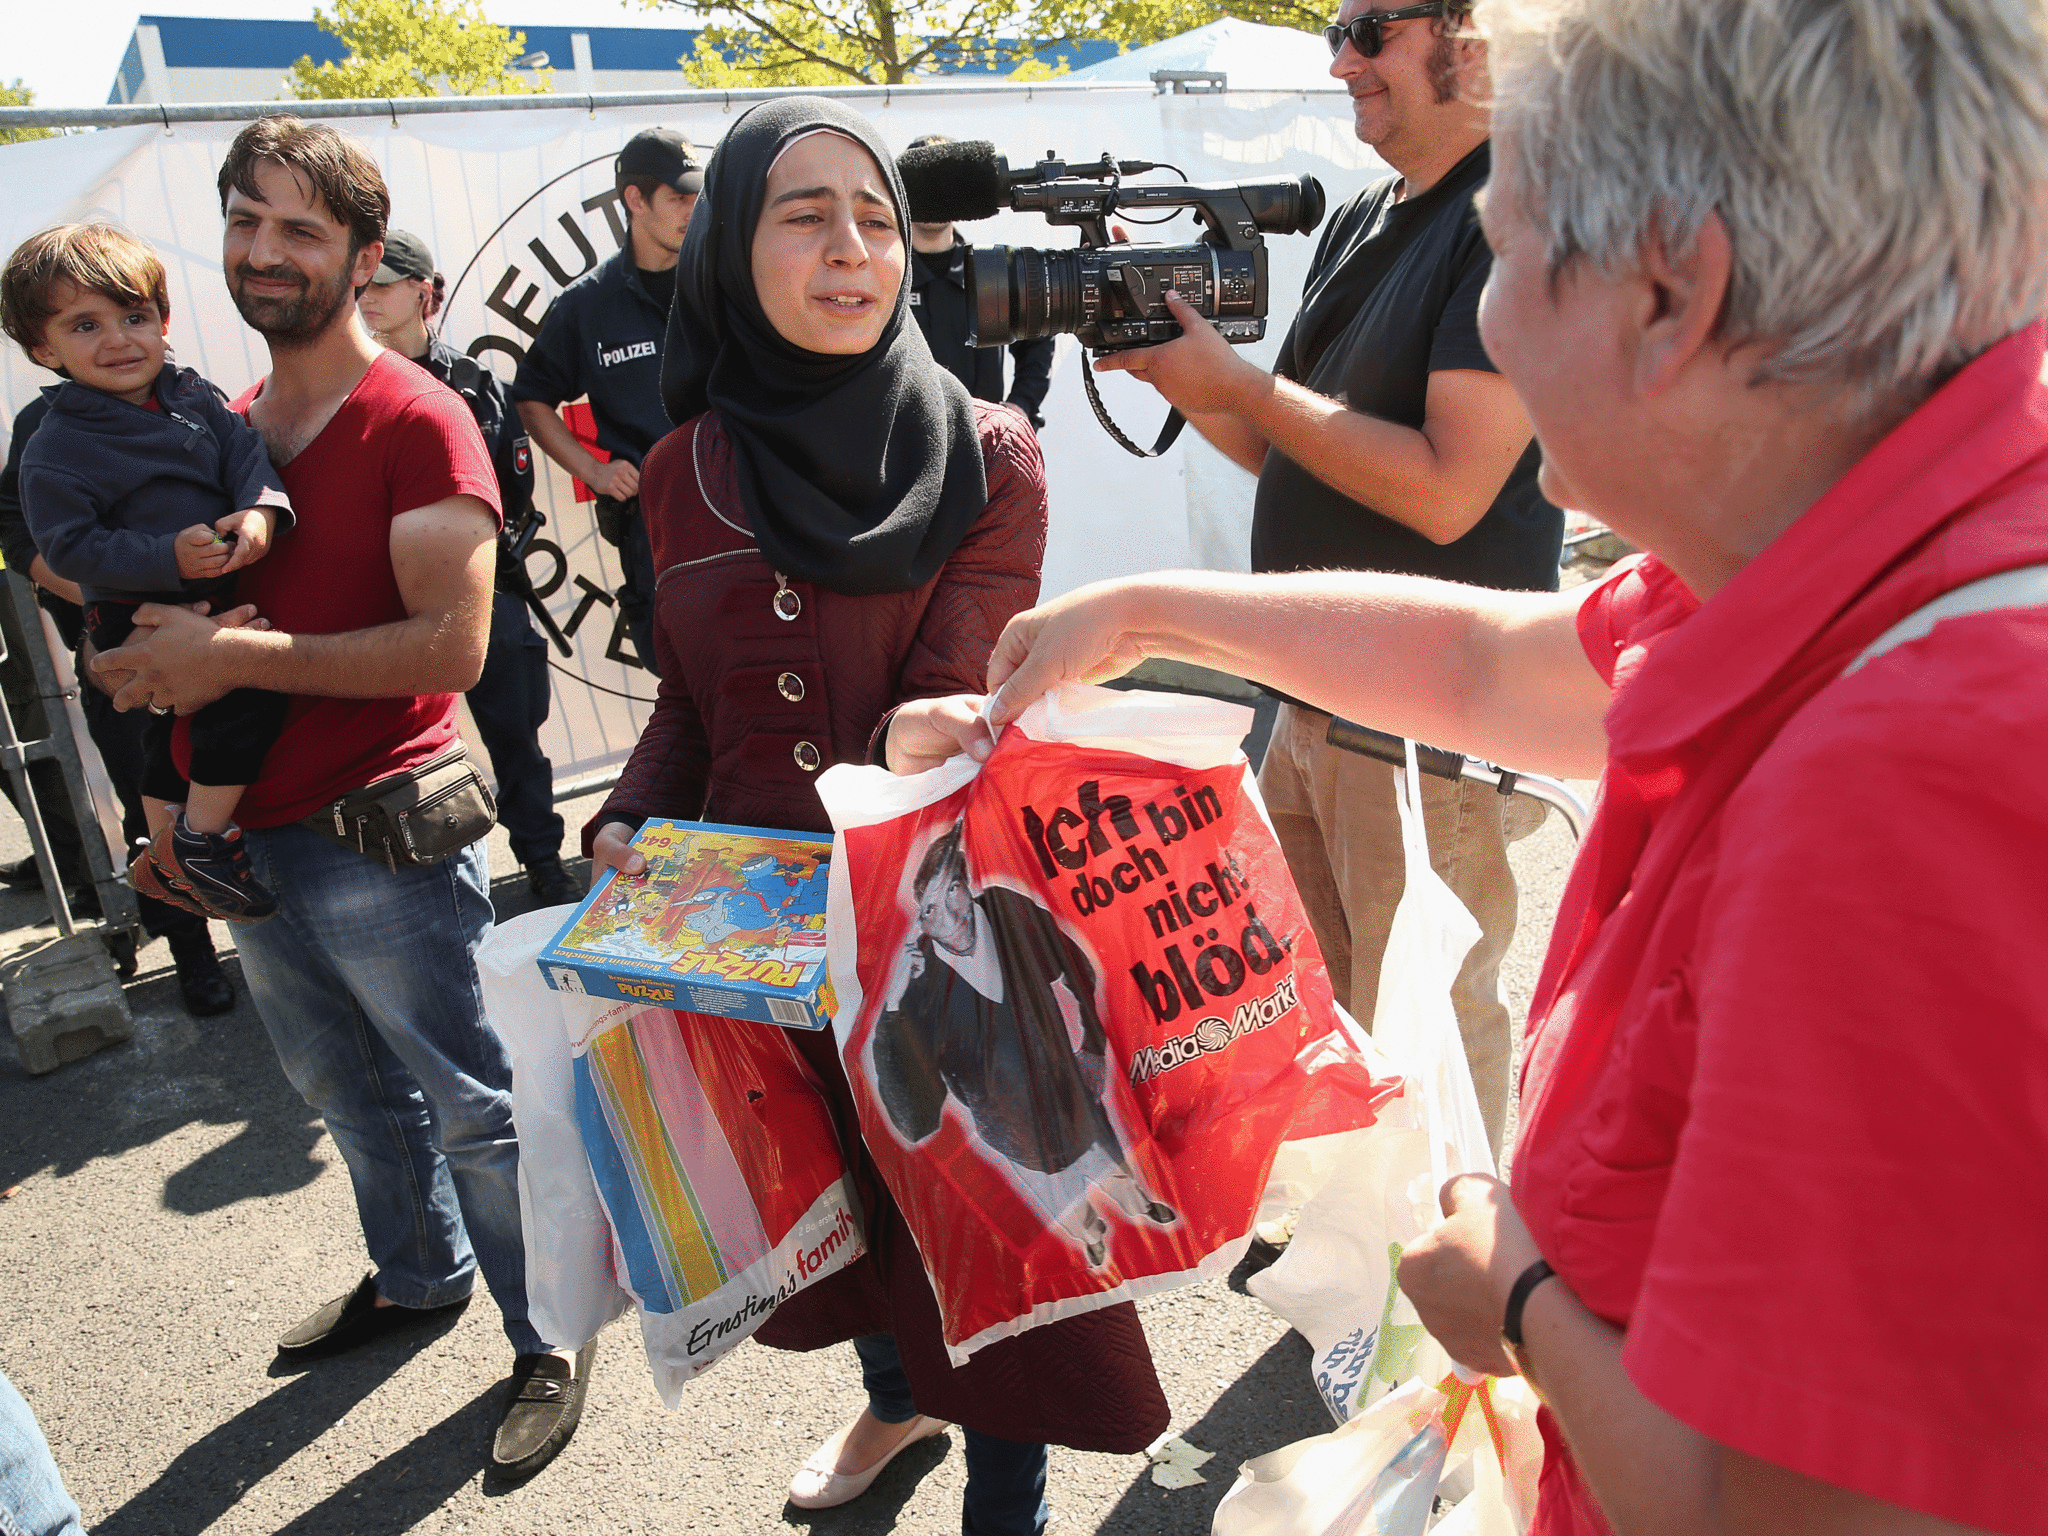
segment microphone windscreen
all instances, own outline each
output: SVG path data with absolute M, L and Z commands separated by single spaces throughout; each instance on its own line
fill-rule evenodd
M 1008 207 L 1007 186 L 1002 163 L 990 141 L 946 142 L 903 151 L 896 159 L 914 223 L 939 223 L 991 218 Z

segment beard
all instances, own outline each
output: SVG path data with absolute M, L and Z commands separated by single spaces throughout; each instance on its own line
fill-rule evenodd
M 231 299 L 244 321 L 276 347 L 289 349 L 311 345 L 354 305 L 354 290 L 346 267 L 329 284 L 320 285 L 295 270 L 283 267 L 260 271 L 245 264 L 237 268 L 229 285 Z M 275 297 L 254 295 L 247 291 L 246 282 L 255 278 L 292 280 L 300 285 L 299 293 Z

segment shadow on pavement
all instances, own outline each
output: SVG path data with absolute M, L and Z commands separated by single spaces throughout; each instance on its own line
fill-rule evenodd
M 1228 1277 L 1227 1282 L 1229 1288 L 1236 1293 L 1249 1296 L 1253 1294 L 1248 1287 L 1249 1279 L 1276 1263 L 1284 1250 L 1267 1243 L 1255 1235 L 1252 1239 L 1245 1253 Z
M 181 1452 L 156 1480 L 94 1527 L 95 1536 L 196 1536 L 222 1517 L 274 1471 L 338 1423 L 447 1329 L 443 1328 L 329 1361 L 295 1376 Z M 490 1403 L 499 1389 L 492 1387 L 408 1445 L 362 1473 L 281 1529 L 300 1533 L 407 1531 L 471 1478 L 486 1459 L 495 1424 Z
M 303 1189 L 324 1171 L 310 1154 L 323 1135 L 319 1119 L 284 1079 L 267 1036 L 250 1003 L 235 956 L 224 953 L 221 963 L 238 996 L 233 1012 L 201 1021 L 186 1015 L 174 972 L 166 968 L 126 987 L 135 1033 L 133 1040 L 38 1078 L 20 1068 L 9 1035 L 0 1037 L 0 1190 L 37 1174 L 72 1177 L 94 1161 L 152 1144 L 190 1124 L 241 1126 L 240 1134 L 167 1177 L 163 1198 L 167 1210 L 195 1214 Z
M 304 1188 L 325 1170 L 312 1154 L 324 1134 L 320 1119 L 285 1081 L 232 953 L 222 953 L 222 965 L 237 994 L 233 1012 L 201 1021 L 185 1014 L 175 974 L 167 967 L 125 988 L 135 1026 L 135 1039 L 39 1078 L 20 1069 L 8 1032 L 0 1029 L 0 1191 L 42 1172 L 69 1178 L 95 1160 L 151 1144 L 189 1124 L 240 1125 L 239 1133 L 167 1177 L 162 1198 L 167 1210 L 191 1216 Z M 537 906 L 522 871 L 493 881 L 491 896 L 501 918 L 517 915 Z M 42 898 L 0 893 L 0 932 L 16 908 L 41 910 Z
M 454 1493 L 474 1478 L 480 1464 L 487 1463 L 503 1389 L 500 1383 L 488 1388 L 407 1445 L 354 1477 L 320 1503 L 278 1529 L 279 1536 L 374 1536 L 413 1530 Z
M 1182 1439 L 1215 1456 L 1202 1467 L 1203 1485 L 1170 1491 L 1154 1483 L 1147 1470 L 1127 1490 L 1097 1528 L 1119 1536 L 1178 1536 L 1210 1530 L 1214 1509 L 1235 1482 L 1240 1463 L 1309 1436 L 1326 1433 L 1334 1427 L 1311 1382 L 1309 1345 L 1298 1333 L 1290 1331 L 1274 1343 L 1212 1406 L 1200 1420 L 1179 1432 Z
M 924 1477 L 946 1460 L 960 1431 L 956 1428 L 921 1441 L 898 1454 L 865 1493 L 846 1505 L 813 1511 L 785 1504 L 782 1523 L 807 1529 L 817 1536 L 881 1536 L 896 1529 L 901 1512 Z

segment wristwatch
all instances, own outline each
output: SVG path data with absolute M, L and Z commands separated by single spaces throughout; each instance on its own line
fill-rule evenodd
M 1524 1342 L 1522 1324 L 1524 1310 L 1529 1297 L 1539 1285 L 1557 1273 L 1546 1260 L 1538 1259 L 1520 1274 L 1511 1289 L 1505 1309 L 1500 1333 L 1503 1350 L 1532 1390 L 1542 1399 L 1543 1393 L 1524 1363 L 1521 1351 Z

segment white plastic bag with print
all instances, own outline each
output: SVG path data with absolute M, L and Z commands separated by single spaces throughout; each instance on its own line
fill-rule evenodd
M 1456 1371 L 1433 1386 L 1424 1377 L 1411 1381 L 1336 1430 L 1248 1461 L 1215 1512 L 1211 1536 L 1424 1536 L 1438 1498 L 1463 1485 L 1470 1489 L 1432 1529 L 1455 1536 L 1521 1536 L 1528 1528 L 1542 1454 L 1533 1396 L 1519 1379 L 1494 1380 Z
M 1291 1184 L 1270 1194 L 1262 1216 L 1273 1222 L 1286 1201 L 1310 1190 L 1294 1217 L 1291 1240 L 1280 1260 L 1248 1282 L 1251 1291 L 1310 1340 L 1314 1381 L 1333 1417 L 1341 1424 L 1409 1375 L 1435 1378 L 1450 1366 L 1395 1283 L 1400 1252 L 1439 1220 L 1438 1190 L 1453 1173 L 1494 1169 L 1451 998 L 1463 959 L 1479 935 L 1478 924 L 1431 867 L 1412 742 L 1405 773 L 1397 783 L 1406 877 L 1384 958 L 1372 1039 L 1377 1058 L 1403 1079 L 1402 1093 L 1369 1128 L 1287 1145 L 1276 1164 Z
M 562 908 L 534 911 L 498 923 L 476 956 L 487 1018 L 513 1060 L 513 1118 L 520 1145 L 519 1189 L 530 1321 L 545 1340 L 561 1348 L 581 1346 L 632 1303 L 615 1279 L 611 1227 L 592 1177 L 578 1122 L 569 1039 L 587 1033 L 596 1016 L 617 1003 L 549 989 L 539 976 L 535 960 L 561 927 Z

